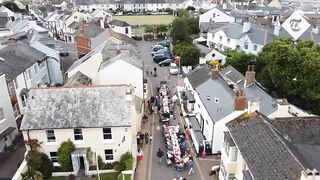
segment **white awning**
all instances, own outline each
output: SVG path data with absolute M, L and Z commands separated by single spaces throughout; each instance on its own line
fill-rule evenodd
M 202 42 L 207 41 L 207 39 L 203 37 L 199 37 L 199 38 L 193 40 L 197 42 Z

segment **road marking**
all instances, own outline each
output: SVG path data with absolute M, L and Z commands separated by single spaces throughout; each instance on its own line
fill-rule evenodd
M 151 180 L 152 163 L 153 151 L 153 143 L 155 139 L 154 132 L 154 127 L 156 126 L 152 125 L 151 128 L 151 132 L 153 140 L 152 140 L 151 144 L 151 148 L 149 156 L 150 160 L 149 158 L 149 166 L 150 170 L 148 172 L 148 180 Z M 151 96 L 153 96 L 154 92 L 152 84 L 153 83 L 149 81 L 151 79 L 147 78 L 148 80 L 148 82 L 150 82 Z M 154 124 L 155 120 L 155 114 L 153 112 L 152 118 L 152 122 L 150 123 Z

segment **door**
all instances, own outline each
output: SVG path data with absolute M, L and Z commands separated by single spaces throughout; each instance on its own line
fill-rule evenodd
M 80 163 L 80 169 L 84 169 L 85 168 L 84 164 L 84 160 L 83 156 L 81 156 L 79 157 Z
M 9 137 L 10 136 L 6 136 L 4 137 L 5 143 L 5 144 L 8 148 L 11 144 Z
M 203 132 L 204 126 L 204 120 L 201 114 L 200 117 L 200 125 L 199 123 L 201 131 Z

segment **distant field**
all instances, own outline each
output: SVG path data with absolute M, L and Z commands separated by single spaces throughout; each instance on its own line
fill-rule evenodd
M 113 16 L 113 19 L 117 19 L 120 20 L 125 21 L 131 25 L 140 25 L 145 24 L 143 25 L 152 24 L 168 24 L 172 22 L 174 18 L 173 16 L 169 15 L 139 15 L 135 16 Z

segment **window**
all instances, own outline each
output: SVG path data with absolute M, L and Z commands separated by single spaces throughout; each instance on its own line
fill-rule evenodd
M 45 61 L 44 60 L 38 63 L 40 69 L 42 69 L 45 65 Z
M 230 38 L 227 38 L 227 43 L 230 43 Z
M 222 36 L 219 37 L 220 41 L 222 41 Z
M 248 43 L 245 43 L 244 45 L 244 49 L 248 49 Z
M 17 118 L 20 114 L 18 110 L 18 103 L 17 103 L 11 107 L 13 107 L 13 109 L 15 118 Z M 1 119 L 1 118 L 0 117 L 0 119 Z
M 254 45 L 254 51 L 257 51 L 257 45 Z
M 38 64 L 34 65 L 34 69 L 36 75 L 38 71 L 37 65 Z
M 46 130 L 47 142 L 56 142 L 56 139 L 55 135 L 54 130 Z
M 3 108 L 1 106 L 0 111 L 0 121 L 4 119 L 5 117 L 4 118 Z
M 105 160 L 113 160 L 113 149 L 106 149 L 105 152 Z
M 54 162 L 52 163 L 57 162 L 58 162 L 58 157 L 57 152 L 50 152 L 50 156 L 51 162 Z
M 111 128 L 103 128 L 103 139 L 112 139 L 112 137 Z
M 216 14 L 214 12 L 213 14 L 213 18 L 214 18 Z
M 135 3 L 134 6 L 135 8 Z
M 27 99 L 28 98 L 24 95 L 21 96 L 22 106 L 25 107 L 26 107 Z
M 125 33 L 128 34 L 128 28 L 125 28 Z
M 74 129 L 74 139 L 77 140 L 83 140 L 83 138 L 82 129 Z
M 235 174 L 231 173 L 233 174 L 229 173 L 228 176 L 228 180 L 234 180 L 235 178 Z
M 18 88 L 18 83 L 16 77 L 13 82 L 14 82 L 14 85 L 17 90 Z
M 29 68 L 28 71 L 29 79 L 32 79 L 31 70 Z

